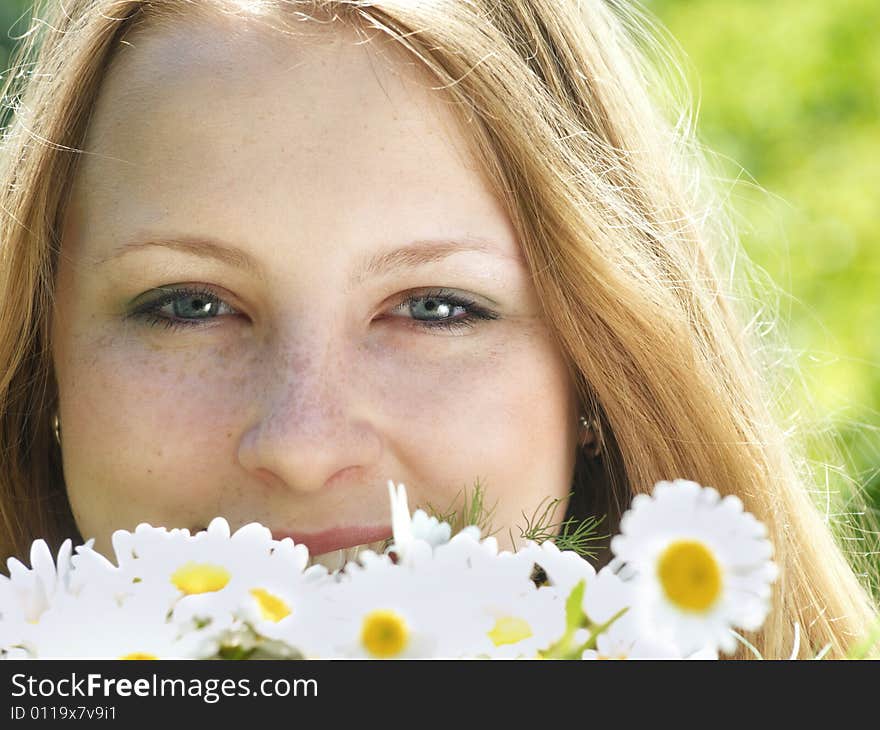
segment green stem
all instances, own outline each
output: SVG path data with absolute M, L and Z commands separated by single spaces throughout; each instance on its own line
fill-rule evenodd
M 591 632 L 589 639 L 580 647 L 575 651 L 577 659 L 587 650 L 595 650 L 598 636 L 603 633 L 624 614 L 629 610 L 629 607 L 624 607 L 616 613 L 606 622 L 597 626 L 589 622 L 588 627 Z

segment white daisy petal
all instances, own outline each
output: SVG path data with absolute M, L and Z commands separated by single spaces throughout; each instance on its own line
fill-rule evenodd
M 646 631 L 676 645 L 683 654 L 716 649 L 729 653 L 735 649 L 735 641 L 729 630 L 734 627 L 754 631 L 762 624 L 769 610 L 771 586 L 778 570 L 770 560 L 772 551 L 764 526 L 751 515 L 743 512 L 742 501 L 732 496 L 721 498 L 717 491 L 687 480 L 657 483 L 652 496 L 639 495 L 621 522 L 621 533 L 613 538 L 611 547 L 617 561 L 626 564 L 638 593 L 638 615 Z

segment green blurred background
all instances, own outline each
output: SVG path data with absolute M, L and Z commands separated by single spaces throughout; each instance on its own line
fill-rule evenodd
M 880 286 L 880 104 L 880 2 L 876 0 L 653 0 L 646 5 L 667 27 L 688 57 L 693 92 L 700 100 L 699 130 L 703 141 L 727 159 L 726 177 L 740 180 L 730 188 L 734 205 L 746 225 L 742 230 L 745 251 L 785 293 L 778 305 L 786 338 L 800 358 L 805 384 L 817 407 L 815 422 L 806 424 L 807 432 L 821 433 L 830 428 L 843 451 L 848 472 L 865 489 L 875 510 L 880 504 Z
M 867 493 L 875 511 L 880 505 L 880 298 L 876 282 L 880 273 L 880 122 L 880 1 L 868 0 L 647 0 L 646 7 L 665 24 L 685 52 L 692 89 L 700 102 L 699 128 L 702 140 L 725 159 L 723 175 L 733 181 L 729 192 L 742 221 L 745 251 L 783 291 L 779 306 L 781 332 L 799 356 L 805 385 L 817 407 L 805 425 L 807 433 L 830 434 L 843 450 L 843 461 L 832 465 L 846 470 Z M 27 0 L 0 0 L 0 28 L 14 30 L 0 36 L 0 67 L 5 69 L 14 38 L 27 29 Z M 821 462 L 826 455 L 814 445 L 813 458 Z

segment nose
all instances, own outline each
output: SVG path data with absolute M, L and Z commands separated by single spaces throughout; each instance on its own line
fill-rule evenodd
M 259 394 L 256 414 L 244 432 L 238 448 L 239 463 L 259 479 L 271 485 L 305 493 L 315 492 L 340 482 L 343 478 L 356 480 L 376 471 L 382 452 L 382 441 L 369 413 L 363 379 L 358 377 L 358 363 L 351 358 L 292 354 L 262 373 L 264 386 Z

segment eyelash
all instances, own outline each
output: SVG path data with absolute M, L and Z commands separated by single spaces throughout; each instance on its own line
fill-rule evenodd
M 477 322 L 498 319 L 499 315 L 462 296 L 441 289 L 437 289 L 422 293 L 408 296 L 393 308 L 393 311 L 404 310 L 423 300 L 438 300 L 454 308 L 464 308 L 467 312 L 466 316 L 441 320 L 418 320 L 411 318 L 415 326 L 427 330 L 442 329 L 447 331 L 456 332 L 472 328 Z M 188 297 L 197 297 L 217 305 L 226 303 L 210 290 L 201 288 L 180 287 L 180 288 L 162 288 L 167 294 L 141 306 L 127 316 L 134 319 L 139 319 L 149 326 L 161 326 L 171 330 L 177 330 L 202 326 L 199 319 L 187 320 L 162 316 L 157 313 L 167 305 Z M 202 320 L 216 319 L 216 317 L 207 317 Z

